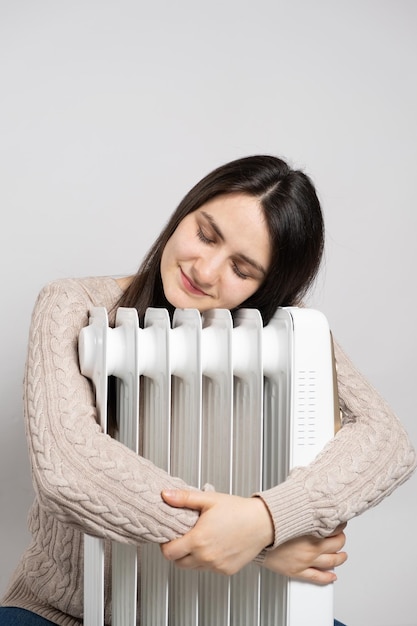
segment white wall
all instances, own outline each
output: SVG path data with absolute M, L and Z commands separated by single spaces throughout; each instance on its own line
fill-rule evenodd
M 417 335 L 415 320 L 417 123 L 417 3 L 413 0 L 260 0 L 160 1 L 109 0 L 0 0 L 0 202 L 2 221 L 0 232 L 1 277 L 0 592 L 28 540 L 25 518 L 32 496 L 22 420 L 21 385 L 29 318 L 36 294 L 45 282 L 61 277 L 134 272 L 142 256 L 179 199 L 204 173 L 229 159 L 253 153 L 271 153 L 287 157 L 294 165 L 304 167 L 318 185 L 327 221 L 327 263 L 312 303 L 326 313 L 337 338 L 397 411 L 417 445 L 415 389 Z M 336 593 L 336 615 L 350 626 L 417 626 L 415 575 L 417 505 L 415 477 L 380 506 L 348 525 L 349 562 L 340 570 Z

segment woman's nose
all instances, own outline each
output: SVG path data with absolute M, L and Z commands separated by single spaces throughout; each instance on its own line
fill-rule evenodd
M 220 274 L 223 261 L 218 254 L 208 254 L 196 260 L 194 264 L 195 277 L 198 282 L 203 285 L 211 285 L 216 282 Z

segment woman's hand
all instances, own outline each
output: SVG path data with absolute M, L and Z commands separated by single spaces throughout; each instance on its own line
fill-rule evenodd
M 251 561 L 267 546 L 273 542 L 273 524 L 266 506 L 260 498 L 243 498 L 215 492 L 177 490 L 171 492 L 165 491 L 161 493 L 166 503 L 172 506 L 197 510 L 201 513 L 194 528 L 182 537 L 162 545 L 161 550 L 166 559 L 174 561 L 178 567 L 188 569 L 202 569 L 230 575 L 235 573 Z M 262 566 L 275 572 L 296 579 L 319 584 L 329 584 L 338 579 L 332 569 L 344 563 L 347 559 L 347 553 L 341 551 L 346 541 L 343 524 L 336 529 L 332 536 L 322 539 L 306 536 L 293 539 L 266 553 Z
M 273 523 L 267 508 L 259 497 L 245 498 L 214 492 L 177 490 L 170 492 L 162 492 L 163 501 L 172 506 L 200 511 L 200 516 L 194 528 L 182 537 L 161 545 L 162 554 L 169 560 L 174 561 L 178 567 L 189 569 L 202 569 L 230 575 L 235 573 L 251 561 L 267 546 L 273 543 L 274 537 Z
M 346 540 L 344 532 L 345 523 L 337 528 L 332 536 L 322 539 L 311 536 L 306 536 L 293 539 L 266 553 L 262 566 L 275 572 L 297 579 L 318 584 L 329 584 L 338 579 L 332 568 L 342 565 L 347 559 L 347 552 L 341 552 Z

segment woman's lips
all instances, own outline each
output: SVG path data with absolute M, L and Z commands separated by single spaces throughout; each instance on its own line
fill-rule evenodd
M 186 290 L 194 295 L 207 296 L 205 295 L 209 295 L 192 282 L 190 278 L 180 269 L 181 278 L 182 282 L 183 285 Z

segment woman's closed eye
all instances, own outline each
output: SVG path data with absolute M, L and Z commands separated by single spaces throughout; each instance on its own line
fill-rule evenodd
M 198 238 L 204 243 L 208 244 L 212 244 L 215 243 L 215 239 L 211 238 L 205 233 L 201 227 L 198 227 L 197 234 Z
M 244 280 L 245 280 L 252 277 L 250 275 L 243 272 L 235 262 L 232 263 L 232 268 L 235 274 L 240 278 Z

